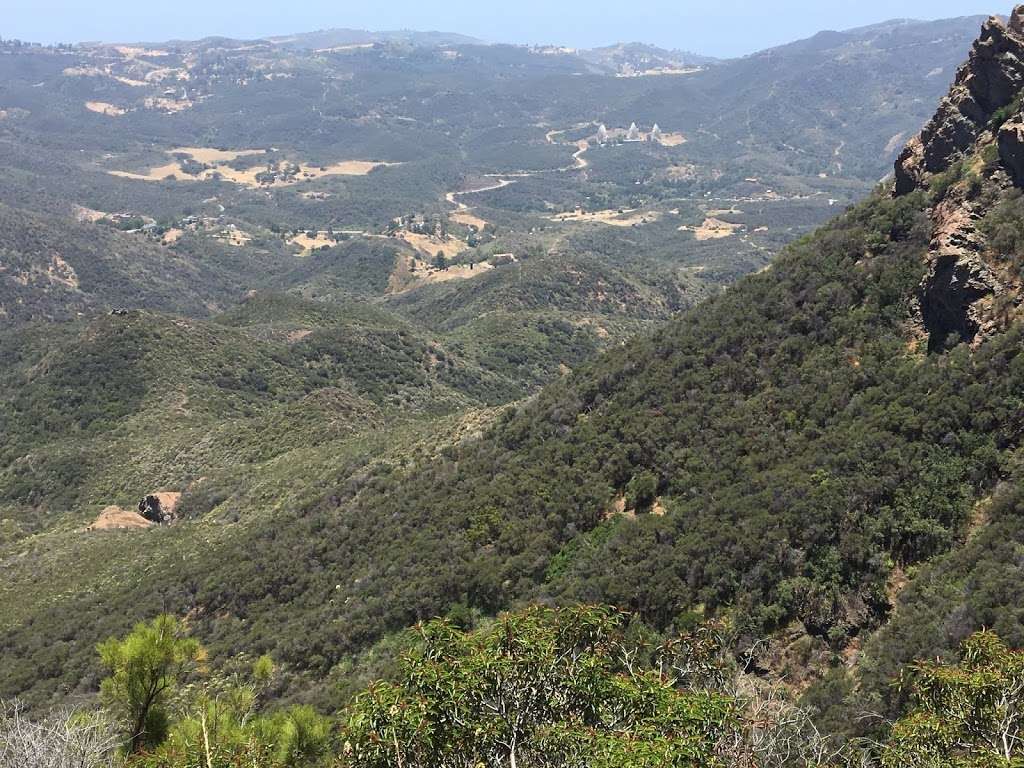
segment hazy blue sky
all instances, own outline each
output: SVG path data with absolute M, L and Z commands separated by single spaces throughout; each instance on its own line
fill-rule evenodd
M 116 41 L 161 40 L 215 35 L 255 37 L 332 27 L 432 29 L 459 32 L 498 42 L 557 43 L 581 47 L 635 40 L 720 56 L 738 55 L 803 37 L 823 29 L 841 29 L 899 17 L 932 19 L 977 14 L 1008 13 L 1013 0 L 727 0 L 514 0 L 499 3 L 487 0 L 291 0 L 282 3 L 245 0 L 0 0 L 0 36 L 45 42 L 95 40 Z

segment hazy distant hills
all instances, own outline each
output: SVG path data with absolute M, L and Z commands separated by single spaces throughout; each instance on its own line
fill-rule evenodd
M 576 54 L 583 60 L 622 76 L 641 76 L 646 73 L 669 73 L 701 68 L 719 61 L 714 58 L 687 51 L 669 50 L 638 42 L 633 42 L 588 49 L 581 49 Z
M 980 23 L 979 17 L 932 22 L 893 22 L 848 32 L 830 32 L 741 59 L 720 62 L 637 43 L 586 51 L 492 45 L 445 33 L 325 31 L 249 43 L 222 38 L 145 46 L 90 45 L 67 49 L 5 45 L 0 60 L 0 201 L 9 233 L 0 281 L 0 310 L 8 322 L 72 317 L 129 305 L 204 317 L 230 307 L 250 290 L 289 289 L 324 299 L 356 298 L 387 302 L 433 327 L 451 329 L 496 306 L 515 312 L 558 312 L 591 319 L 614 336 L 665 317 L 747 272 L 762 268 L 785 243 L 809 231 L 870 189 L 943 93 Z M 440 249 L 456 260 L 457 272 L 391 280 L 411 257 L 429 266 Z M 600 141 L 599 126 L 624 133 L 634 121 L 643 137 L 657 124 L 668 141 Z M 311 241 L 305 236 L 330 230 L 345 234 Z M 280 176 L 281 168 L 302 169 L 289 180 Z M 199 162 L 175 149 L 197 150 Z
M 375 32 L 353 29 L 337 28 L 291 35 L 271 37 L 267 39 L 275 45 L 296 50 L 320 50 L 348 46 L 380 44 L 402 44 L 425 47 L 484 44 L 484 41 L 468 36 L 449 32 L 404 30 Z

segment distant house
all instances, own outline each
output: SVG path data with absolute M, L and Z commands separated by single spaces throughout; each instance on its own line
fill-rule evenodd
M 597 136 L 597 140 L 600 144 L 604 144 L 608 142 L 609 138 L 609 132 L 607 128 L 604 124 L 601 124 L 598 129 Z
M 662 132 L 659 125 L 655 123 L 649 135 L 649 140 L 652 142 L 661 142 L 662 136 Z
M 624 141 L 629 142 L 638 142 L 643 141 L 643 137 L 638 128 L 635 122 L 632 122 L 626 134 Z

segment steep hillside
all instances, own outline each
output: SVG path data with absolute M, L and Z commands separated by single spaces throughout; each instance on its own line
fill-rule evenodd
M 919 652 L 942 653 L 993 618 L 994 612 L 1013 604 L 1023 548 L 1020 494 L 1024 329 L 1018 316 L 1021 253 L 1017 126 L 1024 121 L 1018 65 L 1024 58 L 1023 9 L 1007 25 L 989 21 L 938 116 L 901 157 L 895 195 L 884 189 L 786 250 L 770 268 L 547 387 L 536 400 L 426 434 L 365 428 L 358 439 L 306 450 L 301 444 L 279 462 L 244 466 L 226 494 L 203 496 L 189 520 L 158 530 L 86 538 L 67 529 L 16 535 L 0 552 L 6 660 L 0 692 L 25 692 L 37 703 L 76 686 L 89 691 L 88 658 L 100 633 L 122 628 L 158 606 L 187 616 L 215 652 L 270 651 L 303 680 L 304 698 L 351 679 L 354 659 L 413 621 L 454 609 L 489 613 L 524 600 L 603 601 L 634 611 L 656 630 L 685 627 L 712 616 L 724 618 L 739 630 L 740 643 L 769 638 L 756 662 L 763 674 L 784 676 L 846 724 L 859 706 L 896 706 L 888 685 L 899 662 Z M 379 373 L 359 375 L 369 355 L 358 333 L 315 332 L 285 352 L 280 343 L 244 345 L 265 387 L 232 381 L 215 408 L 269 403 L 314 378 L 340 376 L 361 400 L 383 409 L 398 400 L 423 402 L 404 383 L 488 403 L 488 379 L 473 365 L 419 375 L 425 349 L 413 339 L 410 366 L 382 378 L 399 389 L 381 391 Z M 108 435 L 120 414 L 92 416 L 88 402 L 58 402 L 77 365 L 44 366 L 17 345 L 5 354 L 15 359 L 18 432 L 32 435 L 33 406 L 65 417 L 56 434 Z M 285 303 L 249 307 L 224 319 L 276 339 L 292 326 L 324 318 L 323 309 Z M 1020 611 L 999 611 L 1000 630 L 1014 643 L 1024 639 Z M 148 356 L 116 373 L 130 382 L 141 403 Z M 17 446 L 4 454 L 7 477 L 39 458 Z M 180 334 L 173 321 L 159 320 L 159 334 Z M 93 329 L 68 348 L 88 350 Z M 169 344 L 201 362 L 198 348 Z
M 71 215 L 24 210 L 0 204 L 0 322 L 6 324 L 67 318 L 109 307 L 139 306 L 191 315 L 202 315 L 240 298 L 232 273 L 239 265 L 194 258 L 191 254 L 171 251 L 108 226 L 75 220 Z

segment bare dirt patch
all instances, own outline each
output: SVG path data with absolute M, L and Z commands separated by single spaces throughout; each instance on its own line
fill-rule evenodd
M 107 116 L 114 117 L 122 116 L 127 113 L 127 109 L 105 102 L 91 101 L 87 101 L 84 106 L 90 111 Z
M 170 55 L 168 51 L 157 49 L 148 49 L 143 47 L 133 46 L 125 46 L 115 46 L 114 50 L 126 58 L 131 59 L 142 57 L 165 57 Z
M 228 227 L 224 230 L 214 235 L 215 239 L 222 241 L 233 247 L 243 247 L 253 240 L 250 234 L 232 225 Z
M 449 236 L 443 239 L 434 235 L 428 235 L 409 232 L 401 232 L 396 236 L 410 245 L 422 254 L 433 260 L 439 251 L 448 259 L 455 257 L 468 248 L 465 242 Z
M 171 245 L 177 242 L 184 234 L 184 230 L 177 228 L 171 228 L 166 231 L 163 236 L 161 242 L 165 245 Z
M 393 272 L 389 277 L 387 293 L 392 294 L 403 293 L 426 285 L 473 278 L 483 274 L 495 268 L 491 262 L 482 262 L 471 265 L 462 264 L 449 266 L 445 269 L 438 269 L 428 262 L 407 254 L 399 254 Z
M 660 135 L 659 142 L 662 146 L 673 147 L 679 146 L 686 143 L 688 139 L 681 133 L 674 132 L 670 133 L 663 133 Z
M 453 222 L 467 226 L 471 226 L 481 230 L 487 225 L 486 221 L 467 210 L 460 210 L 450 215 L 449 219 Z
M 147 173 L 140 173 L 111 170 L 106 172 L 110 175 L 130 179 L 154 182 L 172 179 L 186 181 L 194 181 L 198 178 L 182 171 L 181 166 L 178 162 L 172 162 L 170 163 L 152 168 Z
M 136 512 L 131 510 L 127 510 L 115 505 L 105 507 L 94 522 L 87 527 L 86 531 L 103 530 L 144 529 L 152 527 L 156 524 L 146 519 Z
M 624 517 L 630 519 L 635 519 L 636 515 L 635 510 L 626 510 L 626 500 L 624 495 L 618 495 L 612 502 L 609 508 L 605 510 L 604 519 L 609 520 L 618 517 Z
M 317 231 L 312 238 L 308 232 L 299 232 L 288 240 L 289 244 L 297 245 L 303 249 L 302 255 L 307 255 L 313 251 L 323 247 L 333 247 L 339 242 L 326 231 Z
M 78 289 L 80 284 L 77 274 L 71 265 L 58 255 L 53 255 L 47 269 L 47 276 L 51 283 L 56 283 L 72 289 Z
M 632 227 L 657 221 L 660 216 L 657 212 L 648 212 L 644 213 L 633 210 L 606 210 L 587 212 L 579 209 L 573 212 L 558 214 L 549 218 L 554 221 L 561 223 L 575 222 L 580 223 L 598 223 L 611 226 L 622 227 Z
M 163 97 L 150 97 L 145 99 L 144 104 L 145 108 L 152 110 L 157 110 L 172 114 L 184 111 L 190 109 L 194 106 L 194 102 L 189 99 L 175 99 Z M 126 84 L 141 85 L 149 85 L 144 82 L 129 82 Z M 124 82 L 124 78 L 114 78 L 120 81 Z
M 697 241 L 705 241 L 723 238 L 735 235 L 738 230 L 742 229 L 742 225 L 734 224 L 712 217 L 707 217 L 701 225 L 695 227 L 686 225 L 679 227 L 679 231 L 686 231 L 693 232 Z
M 361 161 L 346 161 L 324 166 L 318 166 L 284 162 L 280 162 L 243 169 L 232 168 L 229 163 L 241 157 L 266 154 L 266 150 L 260 149 L 234 150 L 222 150 L 210 148 L 182 147 L 166 151 L 170 155 L 185 155 L 188 160 L 209 166 L 196 173 L 186 173 L 181 158 L 143 173 L 118 171 L 107 171 L 111 175 L 145 181 L 162 181 L 171 176 L 178 180 L 190 181 L 218 179 L 256 189 L 288 186 L 333 175 L 363 176 L 378 168 L 399 165 L 400 163 Z
M 80 222 L 87 223 L 95 223 L 110 215 L 106 212 L 81 206 L 74 206 L 73 210 L 75 218 Z
M 157 498 L 159 502 L 162 510 L 171 515 L 175 513 L 181 497 L 181 492 L 171 491 L 157 491 L 147 495 Z

